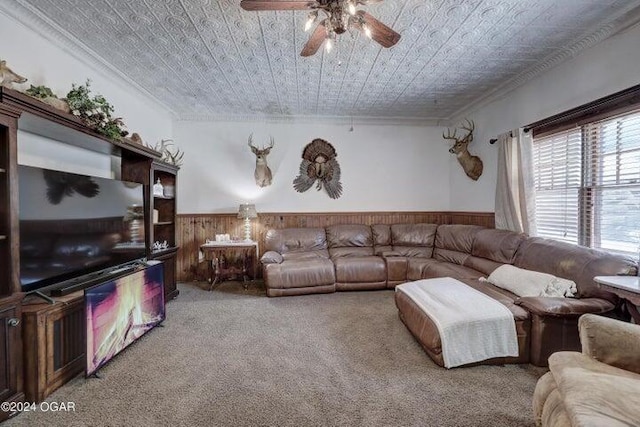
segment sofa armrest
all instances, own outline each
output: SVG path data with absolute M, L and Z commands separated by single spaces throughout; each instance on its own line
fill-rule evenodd
M 583 353 L 603 363 L 640 374 L 640 325 L 625 322 L 601 316 L 587 314 L 579 318 L 579 330 Z
M 283 258 L 281 254 L 275 251 L 268 251 L 263 254 L 263 255 L 260 260 L 262 264 L 279 264 L 283 262 Z
M 577 299 L 573 298 L 551 297 L 522 297 L 515 300 L 515 304 L 519 305 L 535 315 L 546 317 L 578 317 L 587 313 L 596 313 L 596 314 L 609 312 L 615 308 L 614 304 L 606 300 L 598 298 L 585 298 Z

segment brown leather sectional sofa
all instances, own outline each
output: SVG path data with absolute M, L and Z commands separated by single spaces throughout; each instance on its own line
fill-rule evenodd
M 486 361 L 490 363 L 530 363 L 546 367 L 549 354 L 562 350 L 580 350 L 577 323 L 578 317 L 585 313 L 609 313 L 616 308 L 617 296 L 599 289 L 592 278 L 599 275 L 634 275 L 637 271 L 634 260 L 552 240 L 526 236 L 508 231 L 466 225 L 397 224 L 393 225 L 339 225 L 321 228 L 273 229 L 266 233 L 266 251 L 261 260 L 268 297 L 357 290 L 391 289 L 403 282 L 438 277 L 453 277 L 492 297 L 508 307 L 514 316 L 520 349 L 519 357 Z M 522 297 L 477 279 L 487 276 L 501 264 L 510 264 L 521 268 L 548 273 L 577 282 L 578 298 Z M 403 321 L 433 360 L 442 365 L 440 338 L 435 325 L 412 301 L 401 293 L 396 293 L 396 302 Z

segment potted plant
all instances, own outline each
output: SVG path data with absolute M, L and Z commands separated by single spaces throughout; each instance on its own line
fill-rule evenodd
M 31 85 L 29 89 L 27 89 L 25 93 L 41 101 L 58 109 L 67 113 L 71 112 L 69 105 L 66 100 L 58 98 L 49 87 L 43 85 L 37 86 Z
M 72 114 L 79 117 L 89 126 L 93 128 L 99 133 L 112 140 L 119 140 L 128 134 L 122 119 L 111 117 L 114 110 L 112 105 L 101 95 L 91 96 L 90 83 L 88 79 L 84 85 L 72 84 L 72 90 L 68 93 L 66 98 L 71 110 Z

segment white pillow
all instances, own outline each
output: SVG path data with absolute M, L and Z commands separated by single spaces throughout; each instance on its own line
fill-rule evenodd
M 505 264 L 495 269 L 486 280 L 494 285 L 509 291 L 521 297 L 529 296 L 566 297 L 573 297 L 577 290 L 575 282 L 554 276 L 550 274 L 523 269 L 511 265 Z

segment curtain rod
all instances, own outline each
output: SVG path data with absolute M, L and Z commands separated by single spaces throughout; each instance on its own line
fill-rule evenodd
M 489 142 L 491 145 L 496 144 L 494 143 L 498 141 L 498 139 L 497 138 L 493 138 L 489 140 Z M 509 132 L 509 137 L 513 137 L 513 132 Z M 525 130 L 526 133 L 529 130 Z
M 537 132 L 551 128 L 556 127 L 556 128 L 568 123 L 577 122 L 618 108 L 630 106 L 632 107 L 640 103 L 640 84 L 604 97 L 580 106 L 530 124 L 524 130 L 531 129 Z

